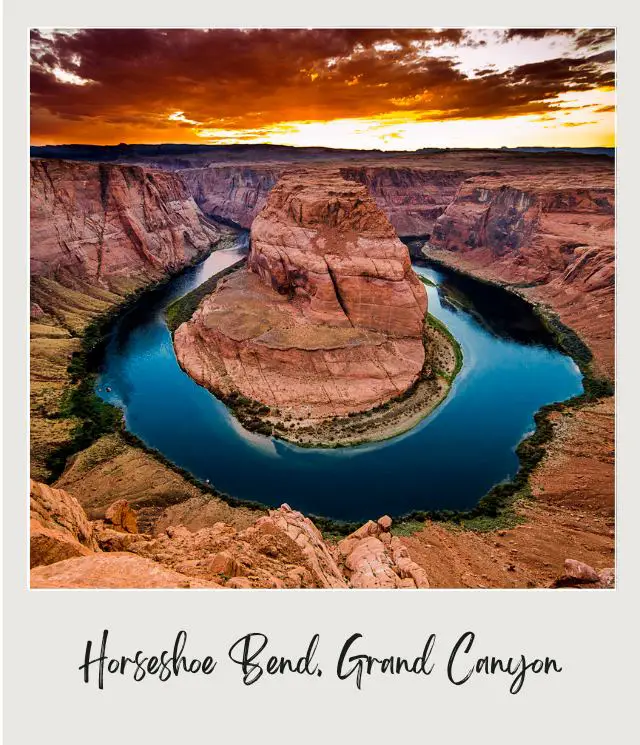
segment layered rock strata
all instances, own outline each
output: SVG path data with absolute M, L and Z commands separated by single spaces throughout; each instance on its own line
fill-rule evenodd
M 451 265 L 515 288 L 532 301 L 545 305 L 585 339 L 593 351 L 600 371 L 613 376 L 614 353 L 613 334 L 615 264 L 614 249 L 614 224 L 615 198 L 612 172 L 586 178 L 581 174 L 560 174 L 532 174 L 527 177 L 520 175 L 509 181 L 500 176 L 470 178 L 462 184 L 453 201 L 436 222 L 427 252 Z
M 189 191 L 204 214 L 232 222 L 244 228 L 250 228 L 253 220 L 262 208 L 271 190 L 286 169 L 282 166 L 253 164 L 241 166 L 212 164 L 206 167 L 182 169 L 180 173 Z
M 72 354 L 80 349 L 79 336 L 90 322 L 120 303 L 132 292 L 164 278 L 205 254 L 222 236 L 221 230 L 203 216 L 179 175 L 135 166 L 113 165 L 31 159 L 31 418 L 32 474 L 41 479 L 49 478 L 48 456 L 69 441 L 75 425 L 75 421 L 60 416 L 62 393 L 68 381 L 67 370 Z
M 215 292 L 203 301 L 190 321 L 176 329 L 175 344 L 179 363 L 196 381 L 225 397 L 239 393 L 281 411 L 304 411 L 306 416 L 319 419 L 366 410 L 403 393 L 416 382 L 424 364 L 423 327 L 427 303 L 425 289 L 412 270 L 407 249 L 362 185 L 343 180 L 336 171 L 293 171 L 282 178 L 253 224 L 248 268 L 220 281 Z
M 119 292 L 138 287 L 179 269 L 205 252 L 221 237 L 218 229 L 204 219 L 180 177 L 175 174 L 130 166 L 37 160 L 31 160 L 31 209 L 30 228 L 32 277 L 55 280 L 68 287 L 84 290 L 88 285 Z

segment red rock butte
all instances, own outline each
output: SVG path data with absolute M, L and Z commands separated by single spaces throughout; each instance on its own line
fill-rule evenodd
M 369 409 L 404 392 L 416 382 L 424 364 L 423 325 L 428 303 L 423 285 L 413 271 L 408 251 L 363 184 L 345 180 L 336 169 L 299 169 L 287 172 L 273 189 L 251 227 L 251 250 L 247 267 L 224 279 L 202 303 L 190 321 L 179 327 L 174 338 L 179 363 L 196 381 L 222 396 L 238 392 L 261 403 L 320 419 Z

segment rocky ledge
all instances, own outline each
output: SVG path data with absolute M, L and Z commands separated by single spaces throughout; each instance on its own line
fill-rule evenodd
M 613 171 L 595 174 L 577 170 L 573 172 L 513 174 L 508 183 L 503 176 L 478 176 L 467 180 L 460 186 L 454 199 L 435 223 L 427 253 L 430 257 L 474 275 L 513 288 L 530 301 L 559 316 L 560 320 L 579 334 L 592 349 L 598 371 L 612 378 L 614 369 L 614 342 L 613 327 L 615 290 L 615 231 L 614 227 L 615 197 Z
M 336 170 L 296 170 L 282 177 L 253 223 L 248 266 L 219 282 L 215 291 L 202 302 L 191 319 L 175 331 L 175 348 L 180 365 L 198 382 L 232 404 L 246 400 L 259 403 L 256 415 L 268 414 L 273 425 L 298 418 L 315 426 L 330 419 L 367 411 L 405 394 L 425 373 L 425 319 L 428 304 L 424 287 L 413 271 L 408 251 L 363 185 L 343 179 Z M 435 384 L 439 397 L 443 391 Z
M 125 500 L 119 500 L 108 508 L 103 520 L 90 521 L 78 501 L 66 491 L 31 481 L 31 586 L 35 588 L 66 587 L 123 588 L 131 587 L 322 588 L 429 588 L 426 572 L 409 558 L 407 550 L 397 537 L 391 535 L 392 519 L 385 516 L 376 522 L 370 521 L 338 544 L 326 541 L 313 522 L 287 505 L 271 511 L 240 531 L 222 521 L 195 531 L 181 525 L 171 525 L 154 533 L 139 533 L 135 513 Z
M 338 542 L 326 539 L 310 519 L 286 505 L 255 518 L 247 527 L 239 529 L 223 521 L 206 521 L 206 508 L 201 510 L 204 526 L 194 530 L 175 520 L 177 514 L 168 510 L 149 532 L 139 532 L 136 514 L 127 500 L 119 500 L 110 506 L 101 520 L 89 520 L 80 503 L 67 491 L 31 481 L 31 588 L 217 588 L 236 589 L 269 588 L 278 589 L 295 588 L 420 589 L 441 585 L 438 548 L 431 545 L 428 556 L 411 540 L 394 535 L 392 519 L 387 516 L 367 522 L 354 532 Z M 562 572 L 548 587 L 611 588 L 615 584 L 613 568 L 596 569 L 580 561 L 566 559 Z M 517 567 L 512 563 L 507 570 L 515 576 Z

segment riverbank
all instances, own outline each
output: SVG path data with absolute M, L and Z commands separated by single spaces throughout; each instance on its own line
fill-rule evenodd
M 540 408 L 534 417 L 535 427 L 516 447 L 519 465 L 516 475 L 510 480 L 495 485 L 472 510 L 456 511 L 414 511 L 402 517 L 400 522 L 404 524 L 408 534 L 420 532 L 425 521 L 440 521 L 454 530 L 464 529 L 479 532 L 491 532 L 515 527 L 527 520 L 526 515 L 531 500 L 539 495 L 532 490 L 532 479 L 547 454 L 553 452 L 556 445 L 554 421 L 574 416 L 578 411 L 611 400 L 610 436 L 605 440 L 613 442 L 613 404 L 614 386 L 611 380 L 598 374 L 594 369 L 592 352 L 578 334 L 562 322 L 548 306 L 535 302 L 520 288 L 499 280 L 477 275 L 470 270 L 462 268 L 456 261 L 448 261 L 447 252 L 430 249 L 425 250 L 423 245 L 422 253 L 426 261 L 454 273 L 518 296 L 530 306 L 554 339 L 559 348 L 575 361 L 582 375 L 583 393 L 567 400 L 550 404 Z M 610 473 L 610 493 L 613 494 L 613 460 L 606 466 Z M 613 500 L 606 497 L 607 504 Z
M 246 430 L 308 448 L 332 448 L 349 447 L 393 438 L 411 429 L 428 416 L 447 396 L 455 378 L 462 366 L 462 351 L 460 345 L 444 324 L 432 315 L 428 315 L 424 322 L 423 339 L 425 362 L 417 380 L 405 393 L 371 409 L 328 418 L 311 417 L 307 412 L 298 415 L 271 407 L 238 393 L 224 394 L 218 390 L 214 392 Z M 172 335 L 180 324 L 189 320 L 203 299 L 215 289 L 219 281 L 244 265 L 242 260 L 210 278 L 197 288 L 169 306 L 167 313 L 167 323 Z M 422 276 L 424 284 L 432 284 Z
M 508 494 L 509 500 L 502 499 L 506 494 L 502 484 L 498 494 L 500 498 L 497 502 L 493 494 L 494 499 L 481 503 L 472 515 L 470 511 L 458 512 L 451 511 L 415 512 L 405 516 L 394 529 L 407 533 L 427 519 L 443 521 L 457 527 L 464 525 L 477 530 L 485 530 L 498 527 L 502 529 L 513 523 L 513 505 L 516 499 L 521 497 L 526 490 L 517 490 Z M 399 429 L 412 427 L 434 408 L 426 405 L 411 412 L 411 407 L 415 405 L 416 401 L 410 398 L 405 402 L 395 402 L 399 406 L 378 412 L 382 426 L 387 426 L 391 437 L 399 433 Z M 346 534 L 359 525 L 338 520 L 322 519 L 319 524 L 330 533 Z M 352 437 L 351 444 L 359 443 L 360 433 L 355 429 L 370 425 L 367 417 L 360 422 L 353 416 L 338 424 L 355 428 L 345 433 Z M 431 324 L 437 324 L 437 320 L 432 317 L 428 333 L 435 337 L 436 343 L 442 344 L 442 327 L 436 329 Z M 452 382 L 457 364 L 450 355 L 445 375 L 450 375 Z M 441 375 L 436 375 L 436 381 L 440 386 L 440 392 L 446 379 Z M 220 494 L 221 499 L 237 505 L 238 501 Z M 215 473 L 211 477 L 212 485 L 216 484 Z M 273 432 L 273 423 L 266 422 L 266 426 L 270 426 Z M 296 437 L 298 434 L 297 428 L 292 428 Z M 256 499 L 260 499 L 259 489 L 256 493 Z M 535 466 L 535 457 L 529 460 Z M 406 403 L 406 408 L 400 408 L 402 403 Z M 196 478 L 195 483 L 200 483 Z M 210 491 L 215 491 L 212 486 Z M 438 405 L 437 401 L 432 405 Z
M 402 395 L 372 409 L 354 413 L 348 416 L 316 421 L 302 417 L 289 419 L 271 415 L 264 418 L 273 428 L 273 436 L 301 447 L 321 447 L 325 448 L 348 447 L 389 439 L 409 431 L 432 413 L 448 395 L 454 380 L 462 366 L 462 354 L 460 346 L 453 336 L 440 321 L 430 314 L 425 321 L 423 340 L 425 351 L 425 363 L 416 383 Z
M 30 322 L 30 405 L 31 476 L 49 484 L 61 475 L 69 458 L 88 447 L 103 435 L 122 430 L 122 411 L 101 400 L 94 391 L 99 357 L 115 323 L 143 297 L 164 287 L 179 274 L 203 261 L 207 253 L 198 256 L 178 270 L 168 272 L 160 279 L 144 285 L 134 285 L 119 293 L 91 286 L 70 290 L 52 280 L 39 278 L 32 282 L 32 301 L 37 302 L 46 293 L 51 304 L 61 307 L 58 313 L 40 313 Z M 220 238 L 208 253 L 226 248 L 234 237 L 229 229 L 225 229 Z

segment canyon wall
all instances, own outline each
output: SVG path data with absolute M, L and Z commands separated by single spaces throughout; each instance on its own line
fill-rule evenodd
M 218 229 L 204 219 L 179 176 L 163 171 L 151 171 L 140 167 L 60 161 L 31 160 L 31 275 L 56 280 L 68 286 L 91 284 L 117 291 L 145 284 L 171 271 L 176 271 L 206 252 L 220 236 Z
M 207 167 L 182 169 L 179 172 L 194 199 L 204 214 L 230 221 L 244 228 L 250 228 L 254 218 L 262 208 L 270 191 L 285 170 L 284 166 L 273 166 L 257 164 L 249 165 L 221 165 L 213 164 Z
M 453 199 L 458 186 L 471 172 L 456 170 L 443 170 L 397 165 L 354 165 L 340 167 L 340 174 L 346 179 L 364 184 L 380 208 L 384 211 L 395 230 L 400 236 L 430 235 L 435 221 Z M 207 167 L 180 169 L 179 172 L 198 205 L 205 214 L 234 222 L 244 228 L 250 228 L 253 220 L 263 207 L 270 191 L 282 175 L 296 166 L 283 163 L 230 165 L 211 164 Z
M 282 177 L 252 225 L 249 266 L 220 282 L 216 291 L 203 302 L 190 321 L 176 329 L 175 344 L 179 363 L 195 380 L 223 396 L 240 393 L 263 404 L 320 419 L 365 410 L 406 391 L 418 378 L 424 362 L 422 332 L 427 300 L 424 287 L 413 272 L 407 250 L 363 185 L 344 180 L 336 170 L 295 170 Z
M 433 169 L 427 167 L 409 166 L 353 166 L 341 168 L 341 173 L 345 178 L 363 183 L 400 236 L 430 236 L 435 222 L 454 198 L 460 183 L 471 175 L 469 171 Z
M 473 177 L 462 183 L 453 200 L 436 222 L 426 253 L 456 267 L 515 288 L 534 302 L 541 303 L 557 314 L 564 323 L 578 332 L 592 349 L 599 371 L 612 377 L 614 362 L 614 291 L 615 271 L 614 228 L 615 196 L 612 172 L 588 176 L 578 171 L 571 173 L 514 174 L 509 180 L 502 176 Z
M 30 378 L 32 475 L 45 480 L 51 473 L 48 463 L 51 454 L 71 441 L 77 422 L 73 417 L 60 415 L 65 406 L 65 391 L 69 383 L 68 367 L 73 354 L 80 351 L 80 335 L 91 321 L 123 302 L 130 293 L 164 278 L 205 254 L 222 237 L 221 229 L 205 219 L 178 175 L 134 166 L 32 159 L 31 164 L 30 238 L 31 242 L 31 353 Z

